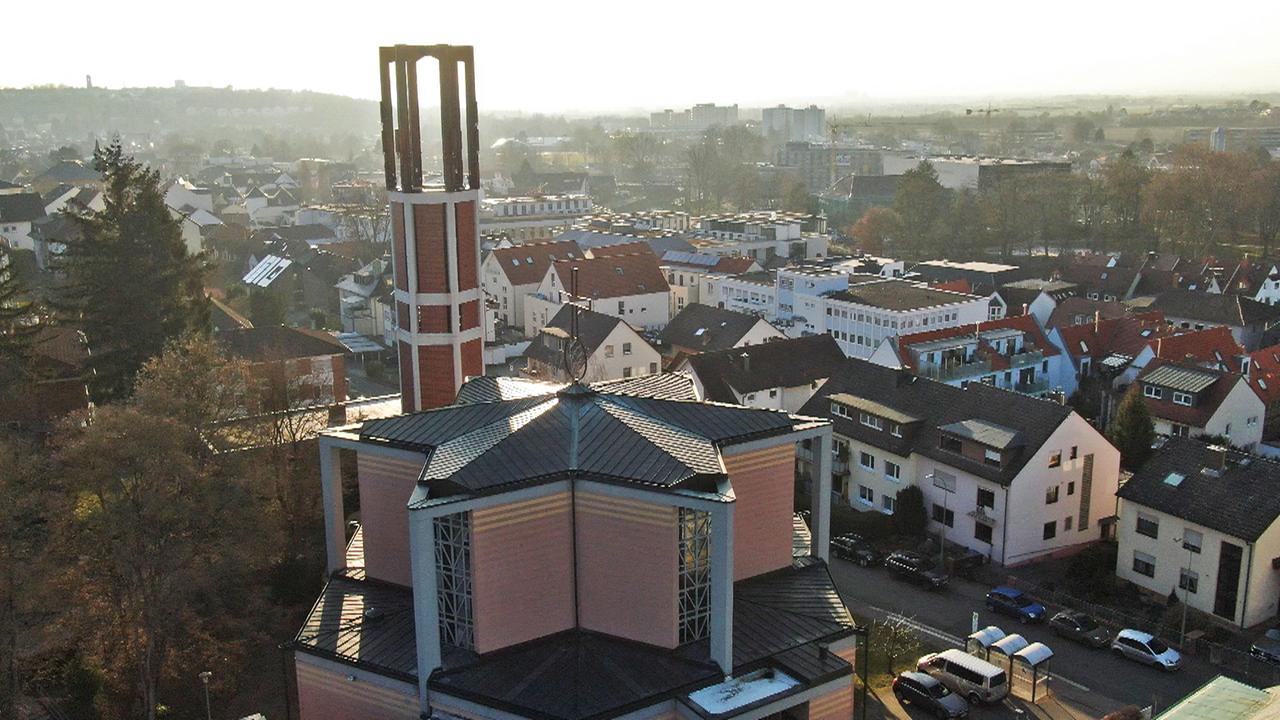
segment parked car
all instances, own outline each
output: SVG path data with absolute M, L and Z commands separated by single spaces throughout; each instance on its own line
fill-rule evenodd
M 1275 664 L 1280 664 L 1280 628 L 1273 628 L 1266 631 L 1263 637 L 1255 641 L 1250 648 L 1250 655 L 1256 659 Z
M 892 552 L 884 561 L 885 567 L 894 573 L 911 580 L 931 589 L 940 589 L 948 583 L 949 577 L 935 566 L 933 561 L 915 552 L 901 550 Z
M 1122 629 L 1111 643 L 1111 650 L 1115 655 L 1159 668 L 1169 673 L 1181 667 L 1182 659 L 1179 653 L 1168 646 L 1162 641 L 1148 633 L 1131 629 Z
M 1014 617 L 1023 623 L 1034 622 L 1043 622 L 1048 610 L 1041 604 L 1033 600 L 1023 592 L 1011 587 L 1003 586 L 998 586 L 989 591 L 986 597 L 986 605 L 989 610 Z
M 1094 619 L 1085 613 L 1072 611 L 1062 611 L 1053 616 L 1048 624 L 1057 636 L 1097 648 L 1107 647 L 1111 639 L 1111 634 Z
M 850 533 L 834 537 L 830 542 L 831 554 L 837 558 L 854 562 L 863 567 L 880 566 L 884 560 L 883 554 L 876 550 L 861 536 L 855 533 Z
M 950 649 L 923 656 L 917 662 L 917 670 L 930 675 L 956 693 L 963 695 L 972 706 L 981 702 L 992 703 L 997 702 L 1007 696 L 1009 691 L 1008 677 L 1005 670 L 991 663 L 957 649 Z
M 970 709 L 967 701 L 944 685 L 940 681 L 926 673 L 915 671 L 906 671 L 899 674 L 894 680 L 892 685 L 893 693 L 901 705 L 910 704 L 932 713 L 941 720 L 966 717 Z

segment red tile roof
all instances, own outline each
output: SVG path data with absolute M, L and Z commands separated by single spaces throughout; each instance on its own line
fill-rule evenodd
M 743 256 L 724 256 L 709 270 L 712 272 L 719 273 L 732 274 L 736 275 L 750 271 L 755 262 L 754 258 Z
M 1149 363 L 1136 379 L 1135 387 L 1158 369 L 1165 366 L 1172 366 L 1182 368 L 1193 368 L 1197 371 L 1212 373 L 1218 377 L 1213 383 L 1197 394 L 1195 405 L 1191 406 L 1178 405 L 1173 402 L 1173 393 L 1166 388 L 1162 399 L 1143 397 L 1149 412 L 1152 416 L 1193 427 L 1204 427 L 1220 406 L 1241 376 L 1234 373 L 1156 359 Z
M 658 264 L 658 258 L 651 252 L 619 256 L 610 256 L 579 260 L 558 260 L 552 265 L 562 287 L 569 288 L 571 281 L 571 270 L 577 267 L 577 295 L 589 298 L 601 299 L 669 291 L 669 286 Z
M 512 285 L 538 284 L 545 276 L 547 271 L 553 261 L 568 258 L 583 258 L 583 253 L 575 241 L 552 241 L 554 242 L 532 243 L 492 250 L 492 254 Z
M 654 254 L 651 247 L 647 242 L 641 241 L 630 242 L 589 248 L 588 252 L 592 258 L 598 258 L 628 255 L 646 254 L 650 255 Z
M 967 280 L 959 279 L 929 284 L 934 289 L 968 294 L 972 292 L 972 286 Z
M 986 321 L 969 325 L 927 331 L 900 336 L 894 339 L 900 358 L 905 365 L 914 369 L 913 359 L 907 349 L 914 345 L 931 341 L 973 335 L 978 332 L 1001 329 L 1013 329 L 1022 331 L 1027 341 L 1046 356 L 1059 355 L 1059 349 L 1048 340 L 1032 315 L 1022 315 L 991 321 Z M 1008 358 L 997 353 L 994 348 L 983 342 L 978 353 L 991 359 L 993 369 L 1006 369 L 1009 365 Z
M 1234 339 L 1228 327 L 1220 326 L 1168 336 L 1158 336 L 1148 341 L 1148 345 L 1156 352 L 1156 356 L 1163 359 L 1174 361 L 1190 360 L 1198 364 L 1222 365 L 1229 369 L 1238 369 L 1238 364 L 1233 361 L 1235 357 L 1244 354 L 1244 350 Z
M 1248 380 L 1250 385 L 1263 401 L 1270 407 L 1272 403 L 1280 401 L 1280 345 L 1272 345 L 1249 354 L 1249 363 Z
M 1162 314 L 1158 312 L 1149 312 L 1124 317 L 1059 328 L 1068 354 L 1077 359 L 1086 356 L 1095 359 L 1100 359 L 1112 354 L 1120 354 L 1134 357 L 1146 344 L 1151 336 L 1167 331 Z

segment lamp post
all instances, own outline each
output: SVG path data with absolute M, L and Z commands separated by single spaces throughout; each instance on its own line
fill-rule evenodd
M 860 703 L 861 709 L 861 720 L 866 720 L 867 714 L 867 694 L 868 672 L 870 655 L 869 640 L 870 626 L 854 626 L 853 631 L 854 637 L 860 639 L 860 651 L 856 657 L 860 661 L 861 669 Z M 854 668 L 856 673 L 859 668 Z
M 211 711 L 209 691 L 209 682 L 211 678 L 211 672 L 206 670 L 199 673 L 199 677 L 202 682 L 204 688 L 204 692 L 206 709 L 206 716 L 207 720 L 211 720 Z
M 1188 613 L 1187 609 L 1189 601 L 1190 577 L 1193 551 L 1191 546 L 1185 542 L 1185 538 L 1177 538 L 1174 542 L 1182 544 L 1183 548 L 1187 550 L 1188 556 L 1188 563 L 1186 570 L 1188 574 L 1187 581 L 1183 583 L 1180 575 L 1180 584 L 1182 584 L 1184 592 L 1180 636 L 1180 647 L 1185 649 L 1186 626 Z

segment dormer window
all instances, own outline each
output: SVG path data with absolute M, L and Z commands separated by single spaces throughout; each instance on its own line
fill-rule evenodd
M 962 451 L 962 444 L 959 439 L 948 435 L 940 435 L 940 448 L 949 452 L 960 454 Z
M 1161 388 L 1149 384 L 1144 386 L 1144 396 L 1149 398 L 1158 399 L 1156 400 L 1162 399 L 1163 395 Z
M 892 436 L 900 438 L 902 437 L 902 429 L 900 423 L 889 423 L 889 432 Z
M 1173 396 L 1173 400 L 1174 404 L 1185 406 L 1191 406 L 1193 403 L 1194 395 L 1187 393 L 1174 391 Z
M 845 407 L 836 403 L 832 403 L 831 408 L 831 415 L 848 418 L 851 417 Z
M 883 421 L 881 418 L 862 412 L 859 419 L 861 425 L 877 430 L 883 430 Z
M 984 449 L 984 454 L 983 463 L 989 466 L 1000 467 L 1001 465 L 1002 457 L 999 451 L 991 449 Z

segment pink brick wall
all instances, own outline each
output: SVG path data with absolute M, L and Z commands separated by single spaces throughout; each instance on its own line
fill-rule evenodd
M 723 458 L 736 497 L 734 513 L 734 579 L 739 580 L 788 566 L 792 563 L 792 510 L 794 502 L 794 442 L 785 442 L 776 446 L 733 455 L 731 447 Z
M 358 453 L 357 460 L 360 500 L 360 517 L 364 534 L 365 568 L 369 577 L 407 586 L 411 585 L 411 570 L 409 550 L 409 533 L 407 504 L 422 468 L 422 463 L 381 457 L 367 453 Z
M 841 687 L 827 694 L 809 700 L 808 715 L 808 720 L 851 720 L 853 713 L 852 677 L 850 676 Z
M 420 712 L 416 689 L 406 683 L 402 692 L 366 682 L 348 680 L 347 676 L 307 663 L 305 659 L 295 660 L 297 682 L 299 716 L 301 720 L 350 720 L 355 717 L 364 720 L 417 720 Z
M 579 618 L 581 627 L 664 647 L 675 647 L 678 641 L 677 576 L 677 533 L 675 508 L 579 492 L 577 498 Z
M 564 493 L 472 512 L 473 595 L 477 652 L 483 653 L 571 628 L 574 624 L 571 526 L 569 494 Z

